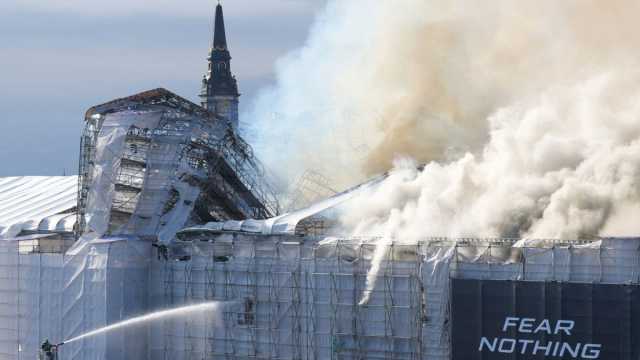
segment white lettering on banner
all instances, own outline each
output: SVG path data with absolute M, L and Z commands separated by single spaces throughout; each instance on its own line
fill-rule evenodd
M 516 326 L 517 322 L 519 319 L 520 318 L 511 317 L 507 317 L 505 320 L 504 325 L 502 329 L 503 332 L 506 332 L 509 326 Z
M 527 346 L 530 344 L 534 343 L 534 340 L 520 339 L 519 342 L 522 343 L 522 347 L 521 354 L 525 354 L 527 349 Z
M 518 331 L 524 333 L 531 333 L 535 319 L 529 318 L 522 318 L 520 322 L 520 326 L 518 327 Z
M 551 330 L 550 323 L 548 319 L 544 319 L 538 326 L 535 330 L 534 333 L 543 332 L 547 332 L 545 333 L 551 334 Z
M 601 353 L 602 345 L 589 343 L 584 344 L 580 342 L 576 343 L 560 341 L 544 341 L 528 339 L 520 339 L 496 337 L 491 339 L 483 336 L 480 340 L 479 352 L 519 353 L 525 355 L 539 356 L 540 355 L 556 357 L 567 357 L 575 359 L 598 359 Z M 502 327 L 502 332 L 509 332 L 514 329 L 516 333 L 529 334 L 533 334 L 542 333 L 550 335 L 570 335 L 575 326 L 575 321 L 571 320 L 558 320 L 554 323 L 548 319 L 539 320 L 532 318 L 506 317 Z
M 497 338 L 489 339 L 482 336 L 478 351 L 484 351 L 504 353 L 519 353 L 524 355 L 528 355 L 538 356 L 544 353 L 544 356 L 561 357 L 568 356 L 575 359 L 599 359 L 602 344 L 588 344 L 578 343 L 572 344 L 564 342 L 553 342 L 555 341 L 542 342 L 538 340 L 503 338 Z M 529 347 L 530 343 L 533 346 Z
M 500 340 L 500 344 L 498 350 L 499 352 L 504 353 L 513 353 L 515 349 L 516 345 L 516 341 L 517 340 L 513 339 L 504 338 Z
M 583 348 L 581 355 L 583 359 L 596 359 L 600 357 L 601 344 L 586 344 Z
M 553 344 L 553 342 L 549 342 L 548 341 L 547 346 L 541 346 L 539 341 L 536 341 L 534 346 L 532 354 L 535 355 L 537 355 L 538 351 L 539 351 L 543 350 L 546 357 L 547 356 L 548 356 Z
M 565 355 L 565 351 L 568 351 L 573 358 L 577 358 L 578 355 L 580 350 L 580 343 L 577 344 L 576 348 L 572 349 L 569 343 L 564 343 L 560 351 L 560 355 L 561 357 Z
M 489 342 L 489 341 L 486 337 L 482 337 L 480 343 L 479 352 L 483 351 L 484 346 L 486 346 L 490 352 L 494 352 L 496 348 L 497 342 L 498 344 L 498 339 L 496 338 L 493 339 L 493 342 Z
M 554 333 L 554 334 L 558 334 L 560 330 L 564 331 L 567 335 L 571 335 L 570 329 L 571 330 L 572 330 L 575 324 L 575 322 L 570 320 L 558 320 Z
M 552 332 L 550 324 L 551 324 L 550 320 L 544 319 L 537 324 L 537 319 L 529 318 L 506 317 L 502 328 L 502 332 L 507 332 L 510 327 L 515 327 L 519 333 L 536 333 L 543 332 L 549 334 L 557 334 L 561 331 L 567 335 L 571 335 L 571 330 L 575 327 L 575 322 L 571 320 L 558 320 L 555 324 L 554 331 Z M 535 323 L 537 325 L 533 331 Z

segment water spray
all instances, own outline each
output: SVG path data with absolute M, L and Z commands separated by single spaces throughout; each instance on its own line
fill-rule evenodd
M 162 310 L 125 320 L 97 329 L 88 332 L 64 341 L 60 345 L 77 341 L 86 338 L 101 334 L 118 329 L 170 317 L 182 315 L 184 316 L 196 313 L 200 313 L 206 311 L 216 311 L 224 303 L 216 301 L 201 303 L 166 310 Z
M 106 333 L 110 331 L 152 321 L 181 315 L 184 316 L 207 311 L 211 311 L 216 312 L 224 302 L 213 301 L 209 302 L 196 304 L 170 309 L 157 311 L 152 313 L 136 317 L 122 321 L 100 328 L 88 332 L 56 344 L 50 343 L 48 339 L 42 343 L 40 353 L 39 360 L 58 360 L 58 351 L 61 346 L 66 344 L 97 335 Z

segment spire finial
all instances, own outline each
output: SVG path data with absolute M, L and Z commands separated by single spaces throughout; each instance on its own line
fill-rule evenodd
M 216 7 L 215 21 L 214 30 L 214 40 L 213 47 L 214 49 L 227 50 L 227 46 L 225 30 L 224 19 L 222 7 L 219 0 L 218 0 L 218 4 Z

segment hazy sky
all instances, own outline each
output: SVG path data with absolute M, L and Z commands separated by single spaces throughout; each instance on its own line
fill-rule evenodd
M 193 101 L 197 101 L 211 36 L 212 17 L 216 0 L 0 0 L 0 176 L 75 174 L 84 112 L 91 106 L 153 88 L 164 87 Z M 303 45 L 315 13 L 323 4 L 325 0 L 224 0 L 223 4 L 229 45 L 233 59 L 232 68 L 238 78 L 241 94 L 241 108 L 250 103 L 258 90 L 273 81 L 273 67 L 275 59 Z

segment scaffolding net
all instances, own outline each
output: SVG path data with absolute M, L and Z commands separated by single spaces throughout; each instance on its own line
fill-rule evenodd
M 37 359 L 40 345 L 45 339 L 57 343 L 129 316 L 143 313 L 147 307 L 147 297 L 146 293 L 150 251 L 150 247 L 142 242 L 123 239 L 109 239 L 90 242 L 73 248 L 65 256 L 59 252 L 42 252 L 39 248 L 22 244 L 17 241 L 0 241 L 0 359 Z M 146 358 L 147 348 L 147 335 L 138 328 L 126 330 L 106 336 L 90 338 L 66 345 L 60 351 L 61 358 L 82 360 L 101 359 Z
M 637 284 L 640 276 L 639 240 L 609 239 L 593 242 L 549 242 L 522 245 L 507 239 L 429 239 L 416 243 L 389 242 L 378 274 L 369 277 L 378 239 L 338 239 L 322 240 L 289 236 L 256 236 L 234 233 L 201 236 L 168 250 L 154 262 L 152 286 L 156 289 L 156 297 L 170 307 L 193 302 L 216 300 L 226 302 L 218 319 L 175 319 L 164 322 L 155 331 L 156 341 L 149 351 L 153 359 L 422 359 L 449 359 L 451 355 L 449 300 L 449 283 L 451 278 Z M 376 281 L 368 303 L 359 305 L 372 277 Z
M 210 221 L 235 220 L 250 218 L 262 219 L 279 214 L 279 205 L 262 166 L 247 143 L 235 133 L 231 125 L 198 107 L 166 91 L 157 90 L 94 108 L 90 112 L 82 135 L 78 195 L 78 236 L 92 233 L 96 236 L 129 234 L 163 242 L 171 241 L 178 230 L 188 225 Z

